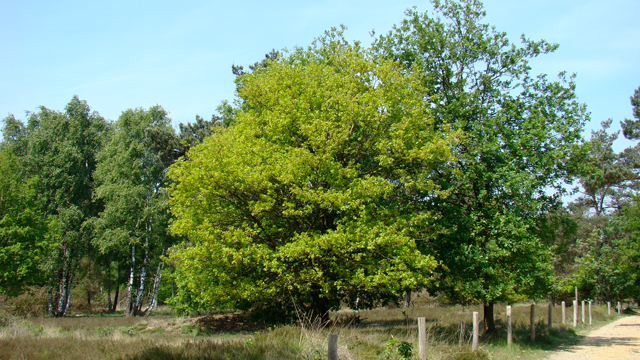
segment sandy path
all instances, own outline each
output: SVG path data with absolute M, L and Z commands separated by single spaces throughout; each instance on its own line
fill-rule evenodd
M 585 360 L 608 359 L 622 360 L 633 359 L 640 359 L 640 316 L 636 315 L 623 318 L 605 326 L 592 332 L 578 345 L 569 347 L 552 355 L 547 358 L 549 360 Z

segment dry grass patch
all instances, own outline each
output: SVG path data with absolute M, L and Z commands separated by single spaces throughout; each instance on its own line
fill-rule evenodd
M 353 311 L 342 311 L 331 314 L 332 318 L 342 320 L 326 324 L 316 321 L 302 321 L 298 324 L 270 327 L 253 323 L 241 315 L 234 315 L 192 318 L 177 318 L 170 316 L 154 316 L 142 318 L 128 318 L 121 316 L 94 316 L 88 317 L 9 319 L 0 328 L 0 359 L 129 359 L 136 360 L 175 359 L 180 360 L 205 359 L 325 359 L 328 333 L 338 334 L 339 353 L 340 359 L 377 359 L 396 360 L 417 358 L 417 317 L 426 316 L 428 323 L 428 358 L 434 360 L 489 359 L 540 359 L 560 345 L 579 341 L 581 333 L 606 323 L 618 316 L 606 316 L 606 307 L 593 306 L 594 327 L 579 325 L 575 332 L 572 326 L 567 329 L 561 328 L 561 312 L 559 307 L 554 308 L 554 323 L 558 325 L 551 331 L 546 325 L 547 305 L 536 306 L 538 338 L 533 344 L 529 339 L 529 304 L 513 305 L 514 323 L 514 345 L 509 349 L 506 345 L 506 331 L 503 327 L 505 310 L 503 305 L 495 306 L 495 316 L 498 329 L 495 333 L 482 335 L 480 351 L 472 353 L 470 344 L 472 311 L 482 311 L 480 306 L 463 307 L 459 306 L 445 307 L 419 303 L 410 309 L 394 308 L 383 308 L 359 312 L 360 324 L 346 325 L 353 316 Z M 567 322 L 572 325 L 572 308 L 567 308 Z

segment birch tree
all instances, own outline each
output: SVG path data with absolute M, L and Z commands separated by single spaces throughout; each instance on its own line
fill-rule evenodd
M 87 103 L 74 96 L 66 106 L 64 111 L 55 111 L 42 106 L 35 112 L 29 113 L 26 125 L 12 117 L 5 119 L 5 138 L 19 159 L 22 170 L 22 181 L 31 181 L 36 198 L 38 216 L 47 222 L 47 232 L 41 239 L 47 241 L 50 251 L 39 260 L 40 267 L 47 272 L 49 291 L 48 311 L 51 316 L 64 316 L 68 308 L 79 261 L 85 252 L 92 236 L 91 230 L 85 224 L 99 212 L 99 204 L 92 201 L 91 195 L 94 187 L 93 174 L 96 162 L 95 157 L 101 145 L 102 137 L 107 126 L 105 121 L 97 112 L 92 112 Z
M 104 202 L 104 208 L 96 222 L 96 226 L 98 234 L 97 245 L 102 252 L 108 254 L 117 262 L 127 264 L 128 269 L 126 315 L 133 316 L 144 314 L 152 310 L 160 281 L 164 263 L 161 258 L 170 242 L 170 237 L 167 232 L 169 218 L 167 196 L 165 189 L 165 171 L 173 161 L 178 148 L 178 142 L 166 112 L 158 105 L 145 110 L 141 108 L 124 111 L 115 123 L 112 137 L 99 154 L 96 176 L 99 185 L 96 190 L 95 197 Z M 149 307 L 143 310 L 143 302 L 146 289 L 150 294 Z M 149 282 L 149 271 L 153 275 L 151 289 L 147 289 Z

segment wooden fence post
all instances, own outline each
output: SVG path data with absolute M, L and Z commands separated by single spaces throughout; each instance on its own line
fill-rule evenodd
M 459 342 L 459 346 L 462 347 L 464 343 L 465 337 L 465 325 L 464 321 L 462 322 L 461 323 L 460 333 Z
M 338 360 L 338 344 L 337 346 L 338 335 L 336 334 L 329 334 L 328 339 L 328 360 Z
M 585 300 L 582 300 L 582 313 L 581 311 L 582 317 L 582 323 L 584 326 L 585 322 Z
M 506 308 L 507 324 L 507 338 L 508 346 L 511 346 L 512 342 L 512 308 L 509 304 Z
M 573 324 L 574 328 L 577 327 L 578 320 L 578 304 L 577 300 L 573 300 Z
M 589 314 L 589 324 L 591 327 L 592 323 L 592 300 L 589 300 L 588 304 Z
M 511 346 L 511 344 L 513 341 L 513 329 L 511 321 L 511 305 L 507 305 L 507 346 Z
M 618 301 L 617 306 L 618 310 L 618 314 L 621 314 L 622 309 L 621 307 L 621 303 L 622 302 Z
M 553 306 L 553 302 L 549 302 L 548 307 L 548 329 L 551 330 L 552 328 L 552 320 Z
M 478 350 L 479 344 L 479 327 L 478 312 L 473 312 L 473 334 L 472 347 L 472 351 L 474 351 Z
M 533 341 L 534 343 L 536 335 L 535 332 L 535 304 L 531 304 L 530 317 L 531 328 L 530 333 L 532 343 Z
M 419 359 L 422 360 L 426 360 L 427 356 L 427 347 L 426 324 L 426 318 L 424 317 L 418 317 L 419 342 Z
M 566 327 L 566 305 L 565 301 L 563 301 L 561 302 L 562 314 L 562 323 L 563 327 Z

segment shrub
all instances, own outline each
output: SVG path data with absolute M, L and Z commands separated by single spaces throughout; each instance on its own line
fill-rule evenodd
M 43 316 L 47 311 L 47 291 L 46 287 L 42 287 L 30 286 L 23 293 L 13 298 L 6 300 L 10 307 L 9 311 L 15 315 L 22 316 Z
M 136 331 L 134 327 L 130 326 L 126 327 L 123 327 L 121 330 L 122 333 L 128 335 L 132 336 L 135 335 L 135 331 Z
M 108 336 L 112 335 L 115 330 L 115 327 L 110 325 L 106 325 L 108 326 L 100 327 L 100 326 L 96 328 L 96 330 L 100 336 Z

